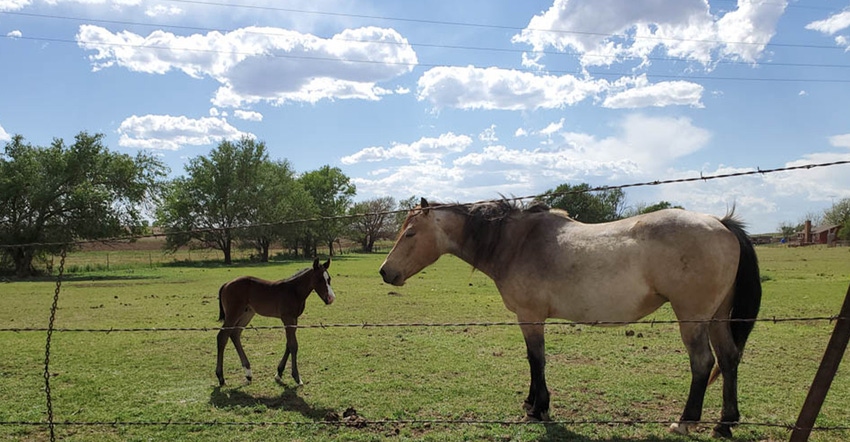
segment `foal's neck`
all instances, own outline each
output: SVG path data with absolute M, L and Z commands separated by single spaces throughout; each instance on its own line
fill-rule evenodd
M 285 294 L 298 301 L 303 303 L 313 290 L 312 284 L 311 283 L 313 275 L 313 270 L 311 269 L 296 277 L 288 279 L 281 282 L 283 284 L 289 286 L 292 290 L 285 290 Z

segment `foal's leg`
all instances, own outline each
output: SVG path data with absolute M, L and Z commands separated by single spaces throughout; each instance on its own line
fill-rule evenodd
M 719 365 L 723 378 L 723 404 L 721 418 L 722 423 L 715 426 L 713 434 L 717 437 L 732 437 L 731 427 L 735 425 L 740 419 L 737 394 L 737 371 L 740 359 L 740 353 L 733 339 L 729 322 L 713 322 L 710 327 L 711 342 L 717 356 Z
M 224 325 L 217 335 L 217 351 L 216 368 L 215 372 L 221 387 L 225 384 L 225 380 L 223 374 L 223 358 L 224 352 L 227 342 L 230 337 L 231 330 L 226 329 L 227 325 Z
M 298 345 L 296 335 L 297 318 L 283 318 L 286 336 L 286 346 L 284 354 L 278 366 L 278 372 L 276 378 L 277 381 L 282 383 L 282 377 L 288 357 L 291 355 L 292 359 L 292 376 L 298 386 L 303 385 L 303 383 L 300 377 L 297 366 L 297 357 Z
M 545 350 L 544 329 L 543 325 L 524 325 L 520 326 L 524 336 L 527 348 L 527 353 L 530 369 L 531 378 L 529 394 L 523 405 L 526 412 L 526 420 L 532 420 L 549 421 L 549 404 L 550 398 L 545 379 Z M 520 322 L 533 322 L 528 320 L 519 319 Z
M 704 397 L 711 371 L 715 362 L 711 349 L 707 323 L 698 322 L 694 323 L 683 322 L 679 325 L 681 335 L 688 352 L 692 377 L 688 399 L 679 422 L 671 425 L 670 432 L 686 435 L 701 419 Z
M 252 383 L 252 373 L 249 361 L 241 343 L 241 335 L 244 330 L 255 314 L 254 311 L 249 309 L 241 316 L 236 326 L 240 328 L 233 329 L 231 335 L 230 335 L 242 364 L 245 371 L 245 375 L 248 383 Z

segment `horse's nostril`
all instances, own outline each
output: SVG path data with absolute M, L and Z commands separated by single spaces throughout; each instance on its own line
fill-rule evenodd
M 386 274 L 384 269 L 382 267 L 379 271 L 379 272 L 381 276 L 385 276 Z

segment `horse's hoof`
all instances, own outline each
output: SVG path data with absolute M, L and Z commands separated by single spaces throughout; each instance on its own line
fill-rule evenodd
M 533 404 L 527 401 L 524 401 L 522 405 L 522 409 L 524 412 L 528 412 L 532 411 L 533 407 Z
M 683 423 L 674 423 L 670 425 L 669 430 L 670 433 L 682 435 L 688 435 L 693 427 L 696 425 L 692 423 L 681 422 Z
M 733 438 L 731 430 L 729 426 L 722 425 L 718 425 L 713 429 L 712 434 L 712 438 Z
M 274 379 L 275 379 L 276 383 L 277 383 L 283 386 L 284 382 L 280 375 L 276 375 Z
M 551 421 L 550 415 L 549 415 L 548 411 L 540 413 L 540 416 L 536 416 L 528 412 L 523 419 L 523 422 L 547 422 Z

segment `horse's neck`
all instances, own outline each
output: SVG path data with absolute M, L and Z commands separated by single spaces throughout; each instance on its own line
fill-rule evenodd
M 312 291 L 311 280 L 312 282 L 312 271 L 309 271 L 295 279 L 282 282 L 290 286 L 291 290 L 286 291 L 287 295 L 291 297 L 295 302 L 304 303 L 309 295 Z
M 445 252 L 456 256 L 491 278 L 495 280 L 498 275 L 498 270 L 495 265 L 496 260 L 491 256 L 478 256 L 476 259 L 476 252 L 479 246 L 472 238 L 468 238 L 464 236 L 464 224 L 467 218 L 458 214 L 451 214 L 458 217 L 457 222 L 445 223 L 443 232 L 448 240 L 448 246 Z

